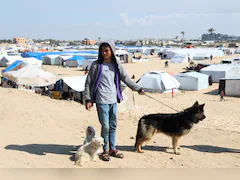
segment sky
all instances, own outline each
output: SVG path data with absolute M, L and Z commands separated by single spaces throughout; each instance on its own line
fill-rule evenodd
M 33 0 L 5 0 L 0 3 L 1 8 L 0 13 L 1 20 L 0 27 L 0 39 L 11 39 L 14 37 L 21 37 L 37 39 L 80 40 L 85 38 L 94 39 L 98 38 L 105 39 L 126 40 L 144 38 L 173 38 L 177 36 L 181 37 L 181 31 L 185 31 L 185 37 L 199 39 L 203 33 L 207 33 L 208 28 L 214 28 L 216 33 L 221 33 L 240 36 L 240 0 L 147 0 L 78 0 L 43 0 L 39 1 Z

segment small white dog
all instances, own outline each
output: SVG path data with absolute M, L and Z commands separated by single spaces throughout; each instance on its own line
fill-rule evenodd
M 86 130 L 86 137 L 84 141 L 84 144 L 91 142 L 92 140 L 95 136 L 95 130 L 92 126 L 88 126 Z
M 104 145 L 104 141 L 102 137 L 96 137 L 92 139 L 92 141 L 85 144 L 80 147 L 77 151 L 75 155 L 75 165 L 82 166 L 82 157 L 85 155 L 83 154 L 88 154 L 90 157 L 92 161 L 96 161 L 97 154 L 99 149 Z

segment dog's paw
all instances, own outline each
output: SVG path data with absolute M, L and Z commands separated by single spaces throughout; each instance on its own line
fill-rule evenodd
M 181 154 L 178 152 L 174 152 L 174 154 L 179 155 Z
M 92 161 L 96 162 L 97 161 L 96 157 L 91 158 Z

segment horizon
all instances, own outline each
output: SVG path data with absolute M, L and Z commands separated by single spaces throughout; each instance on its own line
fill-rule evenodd
M 104 39 L 127 40 L 132 39 L 136 40 L 149 38 L 154 39 L 172 39 L 178 36 L 182 38 L 181 31 L 185 31 L 185 39 L 200 39 L 203 34 L 208 33 L 208 29 L 214 28 L 216 33 L 226 34 L 236 36 L 240 36 L 239 32 L 240 14 L 237 9 L 240 5 L 240 1 L 234 0 L 229 0 L 227 5 L 216 0 L 211 0 L 211 3 L 207 0 L 196 1 L 184 0 L 180 2 L 176 0 L 170 0 L 166 2 L 161 2 L 158 0 L 149 0 L 148 2 L 141 0 L 137 0 L 114 2 L 107 0 L 92 2 L 80 2 L 76 0 L 69 0 L 65 2 L 43 0 L 38 5 L 31 0 L 14 1 L 14 7 L 11 0 L 6 2 L 1 2 L 2 9 L 0 15 L 4 17 L 1 21 L 2 28 L 1 29 L 0 39 L 12 39 L 15 37 L 21 37 L 33 39 L 47 39 L 70 40 L 78 40 L 86 38 L 91 39 Z

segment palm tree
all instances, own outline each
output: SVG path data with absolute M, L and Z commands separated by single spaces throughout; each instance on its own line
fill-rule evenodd
M 214 28 L 210 28 L 209 30 L 208 28 L 208 32 L 211 34 L 214 34 L 212 33 L 216 30 Z
M 182 41 L 183 41 L 185 33 L 184 31 L 181 31 L 182 37 Z

